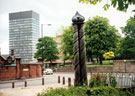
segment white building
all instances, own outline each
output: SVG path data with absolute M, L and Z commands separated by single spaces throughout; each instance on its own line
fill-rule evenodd
M 29 11 L 23 11 L 25 12 L 21 12 L 9 13 L 9 50 L 14 49 L 14 55 L 16 56 L 20 56 L 23 63 L 27 63 L 27 62 L 31 63 L 32 62 L 36 62 L 36 59 L 34 59 L 34 54 L 36 51 L 36 45 L 37 41 L 40 36 L 39 25 L 39 14 L 35 13 L 37 12 Z M 11 53 L 10 51 L 9 53 Z

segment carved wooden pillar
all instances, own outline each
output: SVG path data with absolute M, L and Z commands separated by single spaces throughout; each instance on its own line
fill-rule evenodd
M 83 30 L 83 26 L 85 18 L 78 13 L 77 11 L 75 15 L 75 17 L 74 15 L 72 19 L 74 30 L 74 36 L 73 34 L 74 42 L 73 41 L 74 45 L 73 49 L 74 55 L 74 60 L 73 65 L 74 63 L 75 77 L 75 86 L 80 86 L 84 84 L 88 85 L 87 84 L 87 77 L 86 62 L 86 51 L 85 42 L 85 38 Z

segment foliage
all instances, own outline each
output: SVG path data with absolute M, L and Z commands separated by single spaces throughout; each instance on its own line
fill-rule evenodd
M 108 78 L 107 75 L 103 74 L 98 74 L 100 73 L 96 74 L 93 74 L 90 80 L 89 86 L 90 88 L 97 87 L 110 86 L 115 88 L 117 84 L 115 77 L 111 75 L 110 74 Z
M 84 87 L 74 87 L 72 86 L 66 89 L 67 88 L 57 88 L 59 89 L 55 88 L 57 89 L 52 89 L 52 88 L 46 91 L 48 92 L 44 93 L 46 92 L 42 92 L 41 95 L 39 92 L 38 96 L 87 96 L 86 91 L 87 91 L 87 87 L 86 86 Z
M 70 87 L 66 89 L 67 88 L 52 89 L 52 88 L 47 91 L 47 93 L 43 92 L 42 93 L 38 93 L 38 96 L 88 96 L 86 95 L 95 96 L 122 96 L 123 93 L 120 91 L 114 88 L 109 86 L 108 88 L 108 86 L 98 87 L 90 88 L 86 86 L 78 87 L 72 87 L 74 86 Z M 129 95 L 123 95 L 125 96 L 129 96 Z M 131 94 L 130 96 L 133 96 Z
M 87 93 L 89 93 L 90 96 L 120 96 L 119 90 L 118 90 L 114 88 L 109 86 L 110 87 L 95 87 L 91 89 L 93 90 L 88 90 Z
M 107 81 L 107 77 L 103 75 L 97 74 L 93 74 L 95 75 L 92 75 L 90 80 L 89 87 L 91 88 L 95 87 L 106 86 L 107 82 L 105 81 Z
M 121 43 L 120 49 L 121 47 L 120 51 L 122 60 L 123 59 L 135 59 L 135 39 L 129 38 L 130 37 L 125 37 Z
M 103 54 L 103 57 L 106 59 L 113 59 L 115 57 L 113 52 L 111 51 L 109 52 L 107 52 Z
M 63 29 L 62 39 L 62 43 L 61 50 L 64 55 L 64 60 L 73 59 L 73 27 L 71 26 L 66 27 L 64 28 L 63 26 L 62 30 Z
M 73 87 L 73 86 L 66 88 L 57 88 L 55 89 L 51 88 L 42 92 L 43 93 L 38 93 L 38 96 L 135 96 L 132 93 L 127 90 L 126 91 L 120 90 L 122 89 L 115 88 L 117 83 L 116 82 L 115 77 L 111 76 L 109 76 L 109 81 L 110 79 L 109 86 L 107 86 L 107 81 L 106 83 L 107 79 L 106 76 L 98 74 L 94 75 L 93 74 L 92 80 L 91 78 L 89 86 L 83 85 L 84 86 Z M 90 85 L 93 84 L 92 86 Z
M 106 52 L 111 51 L 115 51 L 116 46 L 118 39 L 119 36 L 115 27 L 110 25 L 108 20 L 107 18 L 99 17 L 101 16 L 97 16 L 93 18 L 88 20 L 85 24 L 84 29 L 85 29 L 86 39 L 86 44 L 87 58 L 99 58 L 100 60 L 100 65 L 102 62 L 103 54 Z
M 106 0 L 106 2 L 103 7 L 104 9 L 105 10 L 106 10 L 111 6 L 115 7 L 113 8 L 117 7 L 117 10 L 124 11 L 126 11 L 127 10 L 129 5 L 135 5 L 135 0 L 110 0 L 110 2 L 107 1 L 109 0 Z M 104 0 L 80 0 L 78 1 L 84 3 L 88 4 L 89 3 L 95 5 L 98 3 L 99 3 Z
M 111 75 L 109 77 L 109 82 L 110 86 L 115 87 L 116 87 L 117 83 L 115 77 Z
M 118 40 L 117 44 L 116 42 L 116 47 L 114 51 L 115 57 L 114 59 L 121 59 L 121 43 L 123 40 L 123 38 L 121 37 L 119 37 Z
M 42 57 L 43 60 L 52 62 L 54 60 L 58 59 L 58 55 L 57 57 L 58 53 L 58 51 L 57 46 L 55 41 L 50 37 L 44 36 L 46 37 L 40 38 L 38 39 L 37 48 L 37 52 L 36 52 L 34 57 L 37 58 Z
M 125 27 L 121 29 L 123 30 L 122 31 L 127 37 L 135 39 L 135 18 L 133 17 L 129 17 L 131 18 L 127 20 L 127 23 Z
M 122 28 L 122 32 L 125 34 L 125 38 L 123 39 L 121 43 L 120 48 L 121 57 L 124 59 L 130 59 L 135 58 L 135 18 L 134 17 L 130 17 L 130 18 L 127 22 L 126 26 Z

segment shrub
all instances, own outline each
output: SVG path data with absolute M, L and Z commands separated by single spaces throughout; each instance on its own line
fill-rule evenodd
M 103 57 L 106 59 L 111 59 L 115 57 L 114 54 L 115 53 L 111 51 L 109 52 L 105 52 L 107 53 L 103 54 Z
M 38 96 L 87 96 L 86 90 L 87 92 L 87 86 L 79 87 L 74 87 L 72 86 L 70 87 L 66 89 L 67 88 L 55 88 L 57 89 L 49 88 L 51 89 L 44 91 L 46 92 L 43 91 L 42 93 L 38 93 Z
M 89 85 L 90 88 L 102 86 L 106 86 L 107 82 L 106 84 L 107 79 L 105 75 L 102 75 L 98 73 L 99 74 L 93 74 L 91 77 Z
M 66 88 L 57 88 L 55 89 L 51 88 L 46 90 L 41 93 L 38 93 L 38 96 L 135 96 L 135 95 L 134 95 L 127 90 L 125 91 L 121 90 L 123 89 L 115 88 L 117 84 L 117 83 L 114 76 L 109 75 L 109 77 L 105 76 L 107 75 L 99 74 L 95 74 L 93 75 L 92 75 L 89 85 L 90 86 L 82 85 L 84 86 L 73 87 L 73 86 Z
M 116 87 L 117 83 L 115 77 L 111 75 L 108 76 L 108 77 L 104 74 L 98 74 L 100 73 L 92 75 L 91 79 L 90 80 L 89 86 L 90 88 L 97 87 L 101 87 L 99 86 L 103 87 L 101 86 L 107 86 Z
M 41 92 L 43 93 L 38 93 L 38 96 L 135 96 L 132 94 L 127 90 L 124 92 L 122 90 L 114 88 L 110 86 L 106 86 L 98 87 L 91 88 L 86 86 L 78 87 L 74 87 L 72 86 L 66 89 L 67 88 L 57 88 L 55 89 L 51 88 L 46 91 Z

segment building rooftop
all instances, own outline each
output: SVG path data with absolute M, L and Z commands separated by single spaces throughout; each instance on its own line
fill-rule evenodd
M 9 20 L 19 19 L 28 18 L 34 18 L 39 19 L 39 14 L 31 10 L 29 11 L 21 11 L 19 12 L 9 13 Z

